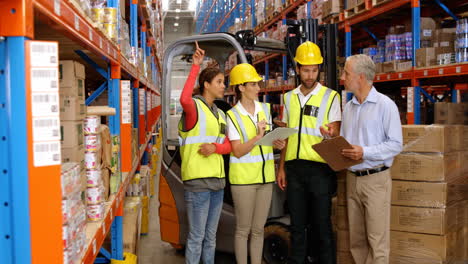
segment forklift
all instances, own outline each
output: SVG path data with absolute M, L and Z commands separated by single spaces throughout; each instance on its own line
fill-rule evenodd
M 324 63 L 321 69 L 325 72 L 325 80 L 319 80 L 325 82 L 328 87 L 335 90 L 339 89 L 337 74 L 337 28 L 336 24 L 319 25 L 316 19 L 287 20 L 288 30 L 286 39 L 282 41 L 257 37 L 252 30 L 239 31 L 235 34 L 223 33 L 211 33 L 186 37 L 177 40 L 165 50 L 161 93 L 162 107 L 161 121 L 163 134 L 162 153 L 162 168 L 159 180 L 159 199 L 160 203 L 159 212 L 161 236 L 162 240 L 169 243 L 176 249 L 183 249 L 186 242 L 189 227 L 184 199 L 184 187 L 181 178 L 181 160 L 179 152 L 178 125 L 182 112 L 179 102 L 180 93 L 189 73 L 182 74 L 180 65 L 186 66 L 190 64 L 191 57 L 195 50 L 195 40 L 205 52 L 205 56 L 215 60 L 223 73 L 226 61 L 233 52 L 237 52 L 238 63 L 252 63 L 252 56 L 244 51 L 261 51 L 286 55 L 292 64 L 292 68 L 295 69 L 294 55 L 297 48 L 300 44 L 308 40 L 318 44 L 324 56 Z M 285 263 L 290 252 L 290 234 L 289 230 L 290 220 L 286 205 L 285 193 L 275 185 L 269 216 L 265 228 L 265 235 L 263 255 L 264 261 L 269 264 Z M 226 183 L 224 202 L 217 233 L 217 251 L 234 253 L 234 239 L 236 223 L 228 176 L 229 155 L 224 155 L 226 178 Z M 224 101 L 216 100 L 217 106 L 224 111 L 229 111 L 230 105 Z M 277 162 L 280 154 L 275 154 Z

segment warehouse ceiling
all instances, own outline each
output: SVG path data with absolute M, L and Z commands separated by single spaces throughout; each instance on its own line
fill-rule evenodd
M 171 43 L 179 38 L 193 34 L 195 27 L 194 16 L 196 7 L 198 0 L 163 0 L 164 21 L 165 43 L 165 47 Z

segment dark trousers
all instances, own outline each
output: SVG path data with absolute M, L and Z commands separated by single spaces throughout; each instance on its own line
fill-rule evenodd
M 287 181 L 287 202 L 291 218 L 291 252 L 287 263 L 301 264 L 305 263 L 308 252 L 315 252 L 314 256 L 319 264 L 336 264 L 336 246 L 333 234 L 331 220 L 331 199 L 336 190 L 336 175 L 327 164 L 320 163 L 302 160 L 287 161 L 285 165 Z

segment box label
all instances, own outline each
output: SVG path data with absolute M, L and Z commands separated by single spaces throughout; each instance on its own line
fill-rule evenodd
M 38 92 L 40 93 L 32 93 L 31 97 L 32 99 L 32 115 L 33 117 L 40 116 L 51 116 L 56 114 L 59 113 L 59 97 L 57 93 L 44 93 Z
M 145 113 L 145 95 L 146 97 L 145 90 L 143 89 L 139 89 L 139 113 L 140 115 L 144 115 Z
M 124 80 L 126 81 L 121 81 L 121 104 L 122 110 L 121 108 L 122 122 L 124 124 L 131 124 L 132 122 L 132 96 L 130 85 L 130 81 Z
M 58 72 L 57 68 L 32 68 L 31 71 L 31 88 L 32 92 L 44 91 L 47 92 L 58 91 Z
M 54 67 L 58 66 L 58 43 L 50 42 L 31 42 L 30 49 L 30 63 L 31 67 Z
M 59 141 L 60 139 L 60 120 L 58 116 L 54 117 L 39 117 L 33 118 L 33 137 L 34 141 L 46 141 L 55 140 Z
M 61 163 L 60 142 L 40 142 L 38 143 L 34 143 L 33 147 L 34 161 L 34 166 L 38 167 L 45 166 L 56 165 L 60 165 Z
M 426 30 L 428 29 L 424 30 L 423 31 L 423 36 L 426 37 L 431 37 L 432 35 L 432 30 Z

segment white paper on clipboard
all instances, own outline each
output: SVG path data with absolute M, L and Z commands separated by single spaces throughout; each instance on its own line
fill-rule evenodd
M 290 136 L 295 133 L 297 133 L 298 130 L 294 128 L 290 128 L 278 127 L 271 132 L 266 135 L 261 139 L 254 144 L 256 145 L 269 146 L 273 146 L 273 141 L 280 139 L 281 140 L 287 139 Z

